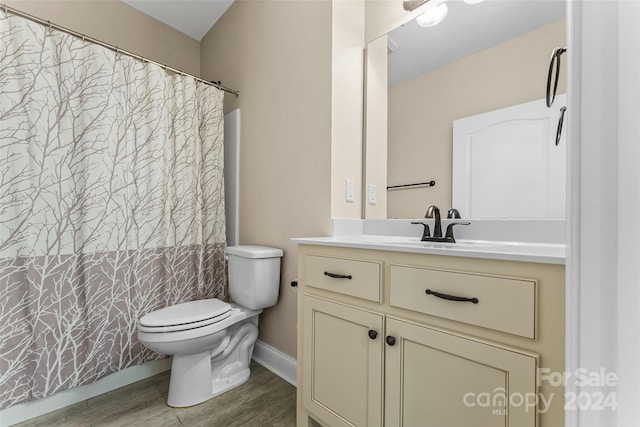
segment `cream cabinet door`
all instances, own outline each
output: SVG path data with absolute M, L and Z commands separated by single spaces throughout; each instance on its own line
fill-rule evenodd
M 535 402 L 537 356 L 524 354 L 393 318 L 387 317 L 386 327 L 385 396 L 385 425 L 411 427 L 461 427 L 504 426 L 532 427 L 536 425 L 537 413 L 535 405 L 527 408 L 527 402 Z
M 318 416 L 326 423 L 334 427 L 345 426 L 382 426 L 383 398 L 383 329 L 384 317 L 380 314 L 305 295 L 303 300 L 304 320 L 304 404 L 307 409 Z

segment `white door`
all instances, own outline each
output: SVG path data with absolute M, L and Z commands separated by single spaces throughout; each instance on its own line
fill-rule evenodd
M 558 95 L 552 108 L 547 108 L 543 99 L 453 121 L 453 159 L 452 206 L 460 211 L 463 218 L 555 219 L 565 219 L 566 169 L 566 122 L 556 146 L 557 133 L 562 107 L 566 106 L 566 94 Z

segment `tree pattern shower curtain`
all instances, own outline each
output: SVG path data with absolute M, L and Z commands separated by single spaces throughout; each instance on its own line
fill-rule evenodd
M 136 337 L 136 321 L 146 313 L 169 304 L 214 297 L 226 299 L 226 280 L 223 254 L 225 243 L 222 92 L 182 75 L 168 75 L 161 67 L 137 60 L 5 12 L 0 12 L 0 409 L 90 382 L 108 374 L 161 356 L 144 349 Z

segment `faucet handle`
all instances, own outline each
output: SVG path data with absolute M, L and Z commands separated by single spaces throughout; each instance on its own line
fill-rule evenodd
M 454 208 L 451 208 L 447 213 L 447 218 L 450 219 L 460 219 L 461 217 L 461 216 L 458 210 Z
M 470 225 L 470 222 L 453 222 L 448 225 L 446 231 L 445 236 L 445 240 L 449 242 L 454 243 L 456 242 L 453 233 L 453 227 L 457 225 Z
M 423 235 L 421 239 L 423 242 L 426 238 L 430 237 L 430 231 L 429 224 L 424 222 L 413 222 L 412 220 L 411 224 L 416 225 L 423 225 L 424 227 Z

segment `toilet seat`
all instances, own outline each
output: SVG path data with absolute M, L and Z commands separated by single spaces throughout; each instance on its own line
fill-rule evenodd
M 217 299 L 206 299 L 204 300 L 192 301 L 171 306 L 160 309 L 147 314 L 139 320 L 138 330 L 144 332 L 159 333 L 181 331 L 200 328 L 215 324 L 231 316 L 231 306 L 227 303 Z

